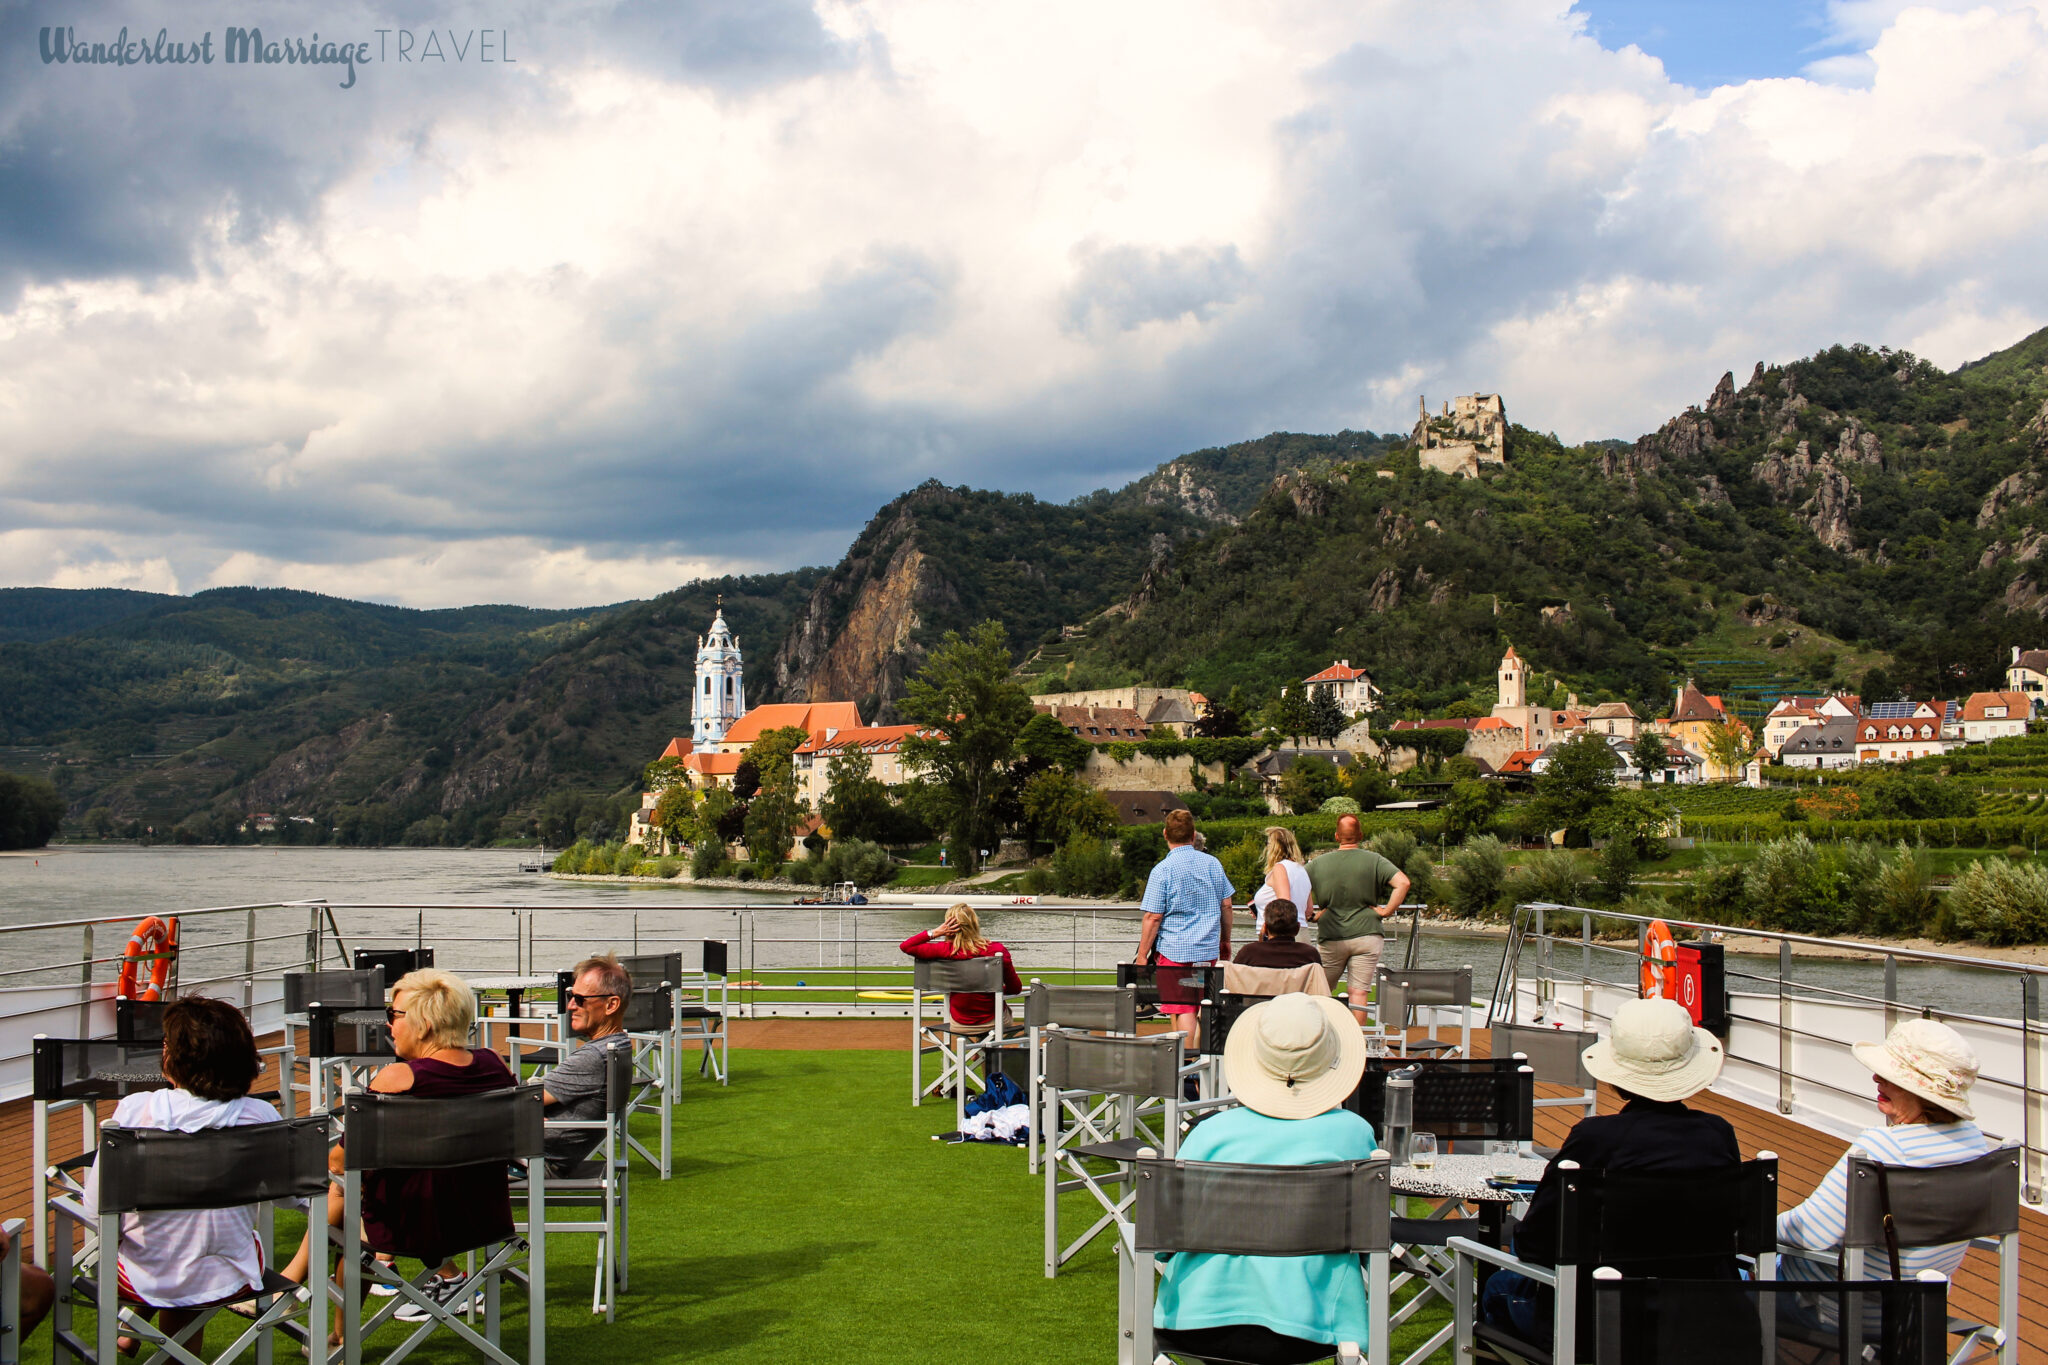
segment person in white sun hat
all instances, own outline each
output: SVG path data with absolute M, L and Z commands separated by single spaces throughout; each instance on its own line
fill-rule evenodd
M 1952 1028 L 1930 1019 L 1912 1019 L 1897 1025 L 1882 1044 L 1856 1043 L 1851 1050 L 1856 1060 L 1873 1071 L 1877 1106 L 1885 1124 L 1862 1131 L 1853 1144 L 1872 1160 L 1893 1166 L 1938 1167 L 1965 1162 L 1993 1150 L 1996 1144 L 1978 1128 L 1968 1096 L 1979 1072 L 1978 1058 L 1966 1040 Z M 1833 1280 L 1837 1277 L 1835 1256 L 1845 1232 L 1848 1159 L 1846 1152 L 1804 1202 L 1779 1216 L 1779 1241 L 1821 1253 L 1822 1259 L 1787 1256 L 1780 1260 L 1781 1279 Z M 1928 1269 L 1952 1277 L 1965 1258 L 1967 1243 L 1902 1249 L 1900 1270 L 1907 1280 Z M 1889 1278 L 1890 1270 L 1886 1256 L 1866 1257 L 1865 1278 Z
M 1673 1001 L 1660 998 L 1625 1002 L 1616 1008 L 1608 1035 L 1581 1054 L 1588 1073 L 1613 1087 L 1623 1102 L 1620 1112 L 1585 1118 L 1575 1125 L 1545 1172 L 1514 1235 L 1515 1254 L 1532 1263 L 1550 1265 L 1558 1234 L 1561 1162 L 1573 1161 L 1582 1168 L 1664 1174 L 1708 1173 L 1739 1165 L 1741 1158 L 1735 1132 L 1726 1119 L 1683 1103 L 1716 1080 L 1726 1059 L 1719 1038 L 1695 1025 L 1686 1009 Z M 1554 1292 L 1526 1276 L 1504 1270 L 1489 1278 L 1480 1306 L 1487 1321 L 1545 1347 L 1553 1340 Z M 1617 1267 L 1631 1275 L 1658 1275 L 1689 1279 L 1736 1279 L 1740 1270 L 1731 1258 L 1630 1263 Z M 1578 1340 L 1593 1341 L 1591 1264 L 1580 1268 Z
M 1248 1164 L 1309 1165 L 1371 1158 L 1377 1143 L 1369 1122 L 1342 1106 L 1358 1085 L 1367 1058 L 1363 1035 L 1343 1001 L 1294 993 L 1251 1007 L 1237 1020 L 1225 1043 L 1223 1069 L 1232 1092 L 1244 1103 L 1199 1122 L 1179 1147 L 1180 1159 Z M 1266 1257 L 1184 1253 L 1168 1258 L 1156 1301 L 1155 1322 L 1160 1349 L 1279 1365 L 1329 1359 L 1337 1342 L 1367 1342 L 1367 1301 L 1356 1255 Z

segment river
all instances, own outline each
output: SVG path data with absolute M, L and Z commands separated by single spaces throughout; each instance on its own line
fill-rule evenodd
M 537 855 L 515 850 L 58 846 L 35 854 L 0 856 L 0 983 L 17 984 L 75 977 L 82 944 L 77 930 L 4 933 L 6 926 L 105 916 L 124 926 L 140 918 L 217 907 L 313 900 L 403 908 L 337 909 L 333 919 L 349 946 L 434 944 L 440 964 L 474 972 L 546 969 L 595 949 L 656 951 L 664 941 L 725 938 L 747 954 L 735 966 L 828 969 L 900 963 L 894 943 L 938 918 L 935 909 L 796 907 L 790 892 L 750 893 L 726 888 L 560 881 L 519 869 Z M 985 930 L 1010 946 L 1022 970 L 1106 969 L 1129 955 L 1138 934 L 1133 911 L 1087 910 L 984 910 Z M 2014 1018 L 2021 1010 L 2017 977 L 1947 965 L 1900 963 L 1898 996 L 1903 1005 Z M 1491 993 L 1504 946 L 1498 936 L 1429 929 L 1422 936 L 1417 966 L 1474 966 L 1475 990 Z M 236 968 L 225 945 L 243 935 L 245 915 L 186 918 L 184 980 Z M 1792 977 L 1798 988 L 1883 994 L 1882 970 L 1875 962 L 1799 958 Z M 303 954 L 309 911 L 275 908 L 261 913 L 259 963 L 281 966 Z M 1731 986 L 1738 991 L 1776 992 L 1775 957 L 1731 956 Z M 1605 980 L 1627 980 L 1634 965 L 1612 953 L 1594 954 L 1594 974 Z M 93 956 L 118 956 L 125 931 L 101 929 Z M 1560 946 L 1557 967 L 1576 971 L 1580 953 Z M 531 927 L 523 932 L 513 906 L 533 908 Z M 1388 961 L 1402 961 L 1406 940 L 1389 941 Z M 409 907 L 452 904 L 479 908 L 429 911 Z M 518 946 L 521 932 L 531 934 L 530 956 Z

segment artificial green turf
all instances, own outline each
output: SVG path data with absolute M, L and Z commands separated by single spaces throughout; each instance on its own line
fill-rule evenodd
M 1049 1280 L 1042 1275 L 1042 1178 L 1028 1174 L 1022 1148 L 932 1141 L 953 1126 L 950 1103 L 912 1108 L 906 1051 L 735 1051 L 729 1088 L 686 1076 L 675 1117 L 674 1176 L 664 1183 L 636 1158 L 632 1178 L 631 1284 L 611 1325 L 588 1312 L 594 1237 L 563 1235 L 549 1237 L 549 1355 L 557 1361 L 823 1362 L 1033 1362 L 1039 1365 L 1102 1365 L 1116 1352 L 1117 1271 L 1108 1233 Z M 505 1294 L 504 1340 L 514 1357 L 525 1357 L 525 1295 L 514 1288 Z M 1093 1201 L 1083 1192 L 1065 1196 L 1062 1230 L 1070 1238 L 1092 1220 Z M 476 1358 L 442 1332 L 415 1357 L 434 1362 Z M 1437 1310 L 1395 1335 L 1396 1354 L 1446 1320 Z M 365 1355 L 372 1362 L 403 1337 L 396 1325 L 375 1337 Z M 653 1120 L 642 1118 L 634 1129 L 646 1141 L 658 1135 Z M 280 1220 L 280 1243 L 290 1246 L 298 1234 Z M 216 1348 L 229 1338 L 225 1327 L 209 1333 Z

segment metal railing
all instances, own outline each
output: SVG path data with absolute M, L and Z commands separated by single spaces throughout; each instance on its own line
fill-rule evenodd
M 1852 1123 L 1871 1107 L 1869 1074 L 1848 1055 L 1852 1042 L 1875 1041 L 1908 1016 L 1935 1019 L 1957 1028 L 1976 1049 L 1982 1066 L 1972 1098 L 1983 1127 L 2025 1145 L 2024 1194 L 2029 1203 L 2040 1204 L 2048 1190 L 2048 967 L 2027 963 L 1666 918 L 1667 928 L 1724 944 L 1729 1011 L 1728 1063 L 1746 1087 L 1782 1114 Z M 1530 903 L 1516 907 L 1502 970 L 1491 1001 L 1490 1019 L 1512 1022 L 1526 999 L 1538 1021 L 1559 1020 L 1569 1012 L 1587 1029 L 1605 1024 L 1618 1000 L 1636 997 L 1641 937 L 1652 917 L 1550 903 Z M 1911 1003 L 1901 994 L 1900 965 L 1937 967 L 1983 975 L 1968 993 L 1976 1003 L 1934 995 Z M 1878 970 L 1875 991 L 1815 978 L 1826 966 L 1808 953 L 1826 954 L 1826 965 L 1859 964 Z M 1559 990 L 1578 992 L 1576 1005 Z

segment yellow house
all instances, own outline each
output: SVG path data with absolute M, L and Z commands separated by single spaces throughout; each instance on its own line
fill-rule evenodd
M 1702 693 L 1690 679 L 1677 690 L 1671 716 L 1659 727 L 1701 761 L 1704 781 L 1725 781 L 1739 779 L 1742 775 L 1740 766 L 1726 767 L 1714 761 L 1709 744 L 1710 737 L 1727 724 L 1735 724 L 1747 736 L 1750 728 L 1728 712 L 1721 696 Z

